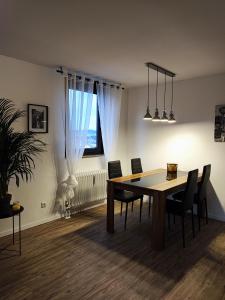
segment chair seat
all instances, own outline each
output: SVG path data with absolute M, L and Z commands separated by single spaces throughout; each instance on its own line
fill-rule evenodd
M 180 215 L 182 214 L 184 210 L 183 207 L 183 202 L 180 200 L 167 200 L 167 202 L 166 206 L 167 212 L 172 213 L 170 214 Z
M 177 192 L 175 192 L 167 196 L 167 199 L 175 201 L 173 200 L 182 200 L 184 195 L 184 190 L 180 190 Z
M 119 190 L 115 192 L 114 199 L 117 200 L 124 202 L 131 202 L 137 200 L 144 197 L 143 196 L 143 195 L 136 194 L 132 192 L 128 191 L 122 191 Z
M 168 194 L 166 206 L 167 212 L 178 215 L 182 214 L 184 208 L 182 198 L 183 200 L 184 190 L 180 190 L 180 191 L 173 193 L 169 195 Z

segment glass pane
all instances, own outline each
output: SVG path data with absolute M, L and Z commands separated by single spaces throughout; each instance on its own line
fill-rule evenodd
M 156 174 L 147 176 L 129 180 L 127 181 L 122 182 L 126 184 L 126 185 L 139 186 L 147 188 L 151 188 L 153 186 L 166 182 L 171 179 L 169 177 L 169 180 L 167 176 L 167 172 L 166 170 Z M 177 177 L 187 176 L 189 174 L 186 172 L 182 171 L 178 171 L 177 173 Z
M 93 148 L 97 148 L 97 95 L 93 93 L 93 98 L 91 110 L 90 120 L 87 137 L 87 143 L 85 147 L 89 149 Z M 72 116 L 72 111 L 74 110 L 76 111 L 83 106 L 79 105 L 79 101 L 84 101 L 84 105 L 83 109 L 84 113 L 86 111 L 86 107 L 88 104 L 88 93 L 84 92 L 82 98 L 82 94 L 80 91 L 76 91 L 76 102 L 73 101 L 73 95 L 74 91 L 75 90 L 69 89 L 69 107 L 70 107 L 69 111 L 70 111 L 69 117 L 71 120 Z M 74 131 L 78 125 L 77 123 L 76 125 L 76 121 L 75 119 L 73 123 L 72 124 L 72 128 L 74 125 Z M 83 116 L 83 122 L 85 122 L 85 116 Z M 82 124 L 82 127 L 85 127 L 85 124 Z
M 94 94 L 93 96 L 92 107 L 90 121 L 88 133 L 87 138 L 87 144 L 85 148 L 96 148 L 97 146 L 97 95 Z

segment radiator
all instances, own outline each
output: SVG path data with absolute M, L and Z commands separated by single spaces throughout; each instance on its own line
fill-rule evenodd
M 107 195 L 106 194 L 106 189 L 107 171 L 105 170 L 98 170 L 94 171 L 82 172 L 76 174 L 76 178 L 78 182 L 78 186 L 75 191 L 75 195 L 73 200 L 71 204 L 75 207 L 78 206 L 82 207 L 83 205 L 100 200 L 102 200 L 106 199 Z

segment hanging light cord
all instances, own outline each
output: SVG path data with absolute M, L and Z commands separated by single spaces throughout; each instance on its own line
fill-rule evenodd
M 172 112 L 173 104 L 173 76 L 172 79 L 172 93 L 171 106 L 171 110 Z
M 157 102 L 158 104 L 158 97 L 157 99 L 158 93 L 158 67 L 157 70 L 157 79 L 156 92 L 156 109 L 158 109 Z
M 166 96 L 166 72 L 165 74 L 165 83 L 164 96 L 164 110 L 165 112 L 165 108 Z
M 148 67 L 148 109 L 149 107 L 149 65 Z

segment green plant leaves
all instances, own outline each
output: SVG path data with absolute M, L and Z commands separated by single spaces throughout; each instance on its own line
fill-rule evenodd
M 33 171 L 35 166 L 34 158 L 44 151 L 46 144 L 41 140 L 36 138 L 36 134 L 34 133 L 23 131 L 25 132 L 16 132 L 12 126 L 14 122 L 20 118 L 25 116 L 25 111 L 20 110 L 16 110 L 14 103 L 10 99 L 0 98 L 0 197 L 4 197 L 8 190 L 8 184 L 11 179 L 15 179 L 17 187 L 19 187 L 21 179 L 27 182 L 31 180 L 33 175 Z

